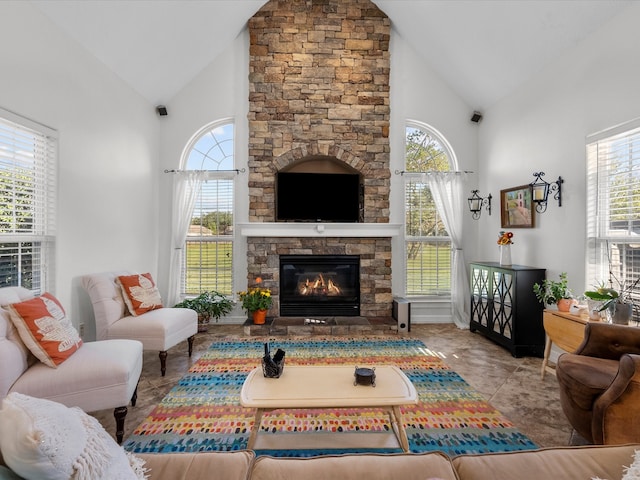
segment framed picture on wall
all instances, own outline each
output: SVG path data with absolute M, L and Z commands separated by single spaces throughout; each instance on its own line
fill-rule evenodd
M 501 228 L 534 228 L 534 211 L 532 199 L 532 189 L 529 184 L 502 190 L 501 191 Z

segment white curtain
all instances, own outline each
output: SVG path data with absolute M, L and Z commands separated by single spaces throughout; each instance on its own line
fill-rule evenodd
M 180 301 L 180 295 L 181 263 L 183 251 L 196 200 L 207 174 L 207 171 L 183 171 L 174 173 L 172 223 L 172 239 L 170 265 L 168 298 L 166 305 L 171 306 Z
M 437 209 L 450 236 L 453 250 L 451 272 L 451 304 L 453 321 L 460 328 L 469 328 L 469 313 L 470 293 L 467 268 L 462 247 L 463 216 L 465 209 L 465 199 L 463 193 L 463 185 L 466 177 L 465 173 L 441 172 L 431 172 L 426 176 L 426 181 L 431 190 Z

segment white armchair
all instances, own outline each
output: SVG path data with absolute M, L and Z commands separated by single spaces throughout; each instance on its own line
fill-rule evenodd
M 188 340 L 188 355 L 192 356 L 193 342 L 198 328 L 197 313 L 190 309 L 167 307 L 149 311 L 141 315 L 135 316 L 130 315 L 127 309 L 121 289 L 117 282 L 119 276 L 133 274 L 125 270 L 122 272 L 106 272 L 86 275 L 81 278 L 83 287 L 89 295 L 94 310 L 97 339 L 134 339 L 140 341 L 143 345 L 144 350 L 159 350 L 162 377 L 166 372 L 167 350 L 185 340 Z
M 76 406 L 87 412 L 93 412 L 113 408 L 116 421 L 116 439 L 120 444 L 123 438 L 125 418 L 129 401 L 135 406 L 137 394 L 137 385 L 141 374 L 143 361 L 142 343 L 132 340 L 114 340 L 90 342 L 84 342 L 79 349 L 54 369 L 42 363 L 29 351 L 21 339 L 6 310 L 0 308 L 0 400 L 13 391 L 34 397 L 52 400 L 70 407 Z M 2 287 L 0 291 L 0 307 L 22 302 L 34 298 L 33 293 L 22 287 Z

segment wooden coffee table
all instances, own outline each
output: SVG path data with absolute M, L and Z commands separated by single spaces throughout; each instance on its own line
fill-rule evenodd
M 262 417 L 265 411 L 288 408 L 304 409 L 308 408 L 387 407 L 392 427 L 402 449 L 409 452 L 408 439 L 404 428 L 400 406 L 417 403 L 418 397 L 414 386 L 404 373 L 396 366 L 375 366 L 375 386 L 354 385 L 355 366 L 286 366 L 280 378 L 264 378 L 261 366 L 249 372 L 241 391 L 240 400 L 241 406 L 256 408 L 255 420 L 248 442 L 248 449 L 253 448 L 260 426 Z

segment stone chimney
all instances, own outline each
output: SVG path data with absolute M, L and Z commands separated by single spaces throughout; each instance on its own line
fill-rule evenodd
M 249 91 L 249 222 L 275 222 L 275 178 L 278 170 L 310 157 L 327 156 L 345 163 L 360 173 L 364 184 L 364 224 L 389 223 L 390 170 L 389 165 L 389 124 L 390 20 L 376 5 L 368 0 L 270 0 L 249 21 L 250 40 Z M 391 309 L 391 241 L 389 237 L 360 238 L 254 237 L 248 237 L 249 282 L 259 275 L 273 290 L 277 305 L 277 255 L 286 254 L 357 254 L 361 256 L 361 313 L 367 316 L 389 316 Z M 276 304 L 271 313 L 278 315 Z

